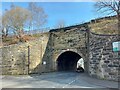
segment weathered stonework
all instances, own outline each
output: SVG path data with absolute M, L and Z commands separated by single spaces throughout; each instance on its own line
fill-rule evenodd
M 97 77 L 102 79 L 115 80 L 117 81 L 118 79 L 118 72 L 119 62 L 118 53 L 112 51 L 112 42 L 117 41 L 118 41 L 117 36 L 118 35 L 100 35 L 89 32 L 88 34 L 88 28 L 86 28 L 86 23 L 85 25 L 81 25 L 73 26 L 65 28 L 60 29 L 52 30 L 46 34 L 43 34 L 39 39 L 25 43 L 24 43 L 13 45 L 8 46 L 1 48 L 2 52 L 2 74 L 17 74 L 15 75 L 22 74 L 26 74 L 41 73 L 46 72 L 57 71 L 57 60 L 59 56 L 63 53 L 67 51 L 72 51 L 78 54 L 84 59 L 85 67 L 85 71 L 88 72 L 89 75 Z M 45 64 L 42 62 L 46 62 Z
M 117 81 L 118 79 L 118 71 L 120 60 L 119 62 L 120 58 L 118 58 L 118 52 L 113 52 L 112 49 L 112 42 L 118 41 L 118 36 L 116 35 L 102 35 L 91 33 L 90 36 L 90 45 L 89 49 L 90 47 L 89 59 L 90 57 L 89 62 L 89 71 L 91 76 L 94 76 L 102 79 L 115 80 Z
M 72 51 L 78 53 L 85 61 L 86 72 L 88 70 L 87 67 L 88 69 L 87 65 L 86 52 L 86 39 L 87 41 L 86 33 L 86 29 L 85 27 L 81 27 L 77 26 L 79 27 L 71 27 L 68 29 L 64 28 L 66 29 L 61 29 L 57 31 L 53 30 L 50 31 L 50 35 L 49 40 L 47 45 L 45 55 L 44 53 L 43 61 L 46 61 L 47 63 L 47 65 L 45 65 L 45 71 L 43 72 L 57 71 L 57 60 L 59 56 L 60 55 L 65 52 L 68 51 Z
M 42 66 L 42 58 L 45 51 L 46 46 L 49 38 L 49 34 L 46 34 L 42 36 L 38 39 L 33 41 L 30 41 L 26 43 L 22 43 L 8 46 L 1 48 L 2 52 L 2 74 L 8 75 L 9 73 L 10 75 L 13 74 L 11 75 L 16 74 L 14 75 L 23 74 L 28 74 L 28 72 L 30 73 L 34 73 L 38 72 L 36 73 L 42 72 L 42 68 L 41 64 Z M 39 72 L 34 69 L 39 65 L 40 66 L 41 66 L 41 68 L 39 70 Z M 29 45 L 29 50 L 28 48 Z

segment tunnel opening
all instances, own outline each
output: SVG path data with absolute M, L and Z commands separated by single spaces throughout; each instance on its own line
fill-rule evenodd
M 63 53 L 58 57 L 57 62 L 57 70 L 60 71 L 76 71 L 77 67 L 78 60 L 79 61 L 82 57 L 80 55 L 75 52 L 69 51 L 67 51 Z

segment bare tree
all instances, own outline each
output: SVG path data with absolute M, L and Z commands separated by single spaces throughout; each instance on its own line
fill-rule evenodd
M 97 1 L 95 5 L 95 9 L 96 7 L 97 11 L 100 11 L 104 13 L 104 12 L 108 14 L 116 13 L 115 14 L 117 15 L 118 23 L 118 30 L 120 30 L 120 0 L 94 0 Z
M 8 30 L 7 23 L 5 17 L 2 17 L 2 15 L 0 21 L 1 19 L 1 28 L 2 38 L 4 38 L 8 36 Z M 5 13 L 7 10 L 6 8 Z
M 65 27 L 65 21 L 64 20 L 60 20 L 56 23 L 55 28 L 61 28 Z
M 13 29 L 14 34 L 21 40 L 23 36 L 24 32 L 24 27 L 27 20 L 29 20 L 29 18 L 30 14 L 28 10 L 17 6 L 12 7 L 10 10 L 9 10 L 4 13 L 2 19 L 2 23 L 3 21 L 2 25 L 3 23 L 4 28 L 8 29 L 9 27 L 12 31 Z
M 40 29 L 47 21 L 47 15 L 45 13 L 43 8 L 38 5 L 36 5 L 38 4 L 34 2 L 30 2 L 28 8 L 29 9 L 31 13 L 31 17 L 30 26 L 32 26 L 32 29 Z
M 8 28 L 6 26 L 2 28 L 2 38 L 6 38 L 8 35 Z
M 0 38 L 1 40 L 3 33 L 2 35 L 3 30 L 2 23 L 2 16 L 0 12 Z

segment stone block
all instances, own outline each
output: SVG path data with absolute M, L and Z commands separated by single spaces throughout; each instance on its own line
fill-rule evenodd
M 109 63 L 111 61 L 104 61 L 104 63 Z

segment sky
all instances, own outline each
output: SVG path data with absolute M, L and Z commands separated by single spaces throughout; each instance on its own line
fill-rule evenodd
M 37 2 L 38 5 L 42 7 L 47 15 L 48 15 L 47 22 L 44 26 L 50 28 L 55 28 L 57 22 L 62 21 L 60 20 L 64 21 L 66 26 L 69 26 L 78 24 L 89 21 L 92 19 L 94 19 L 105 15 L 100 15 L 100 13 L 95 12 L 95 10 L 94 6 L 95 2 Z M 20 6 L 26 8 L 28 7 L 28 2 L 2 2 L 2 13 L 4 13 L 4 10 L 7 9 L 9 10 L 12 3 L 15 5 Z

